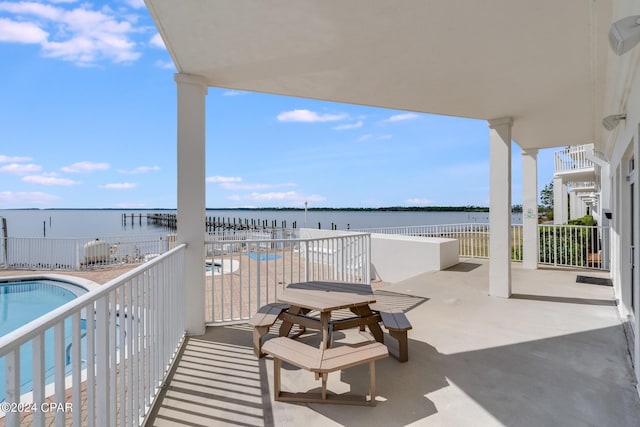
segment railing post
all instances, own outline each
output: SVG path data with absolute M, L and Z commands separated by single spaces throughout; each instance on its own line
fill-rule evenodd
M 97 396 L 96 403 L 98 404 L 97 419 L 97 425 L 102 426 L 107 426 L 111 425 L 110 418 L 110 390 L 109 349 L 109 313 L 107 296 L 104 296 L 96 302 L 96 337 L 97 343 L 96 366 L 96 376 L 100 379 L 97 383 Z
M 20 347 L 17 347 L 5 356 L 6 367 L 5 368 L 6 377 L 5 384 L 5 402 L 9 404 L 16 404 L 20 402 Z M 17 411 L 10 411 L 6 413 L 5 419 L 7 426 L 11 427 L 18 426 L 20 416 Z

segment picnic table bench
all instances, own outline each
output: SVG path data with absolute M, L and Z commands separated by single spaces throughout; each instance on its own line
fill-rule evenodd
M 412 326 L 405 314 L 401 309 L 386 306 L 378 303 L 370 304 L 371 311 L 380 315 L 383 325 L 389 332 L 390 337 L 392 338 L 391 342 L 387 341 L 386 343 L 392 356 L 401 362 L 406 362 L 408 359 L 408 330 L 412 329 Z
M 289 308 L 289 304 L 276 303 L 272 303 L 261 307 L 258 311 L 248 322 L 248 324 L 254 327 L 253 336 L 253 342 L 254 352 L 257 357 L 261 357 L 265 354 L 262 352 L 263 338 L 268 332 L 270 328 L 277 321 L 281 314 Z
M 375 406 L 375 361 L 387 357 L 389 353 L 387 348 L 384 344 L 377 342 L 369 342 L 324 349 L 315 347 L 287 337 L 279 337 L 267 341 L 262 347 L 264 352 L 273 356 L 274 364 L 274 399 L 278 401 L 290 401 L 314 403 L 362 404 Z M 327 393 L 327 384 L 328 373 L 359 365 L 365 363 L 369 363 L 369 394 L 364 396 L 351 394 L 345 395 L 331 395 Z M 322 382 L 321 393 L 295 392 L 281 391 L 281 367 L 282 361 L 315 373 L 316 379 L 321 378 Z

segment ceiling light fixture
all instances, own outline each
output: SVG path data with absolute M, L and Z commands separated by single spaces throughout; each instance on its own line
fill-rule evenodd
M 626 114 L 618 114 L 614 115 L 610 115 L 602 119 L 602 124 L 607 131 L 611 131 L 617 127 L 620 121 L 626 119 Z
M 613 23 L 610 28 L 609 35 L 609 41 L 612 49 L 616 55 L 620 56 L 631 49 L 640 42 L 640 15 L 636 15 L 627 17 Z

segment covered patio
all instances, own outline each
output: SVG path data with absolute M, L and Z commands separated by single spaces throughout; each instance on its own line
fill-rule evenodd
M 258 359 L 253 355 L 250 326 L 243 324 L 207 328 L 206 334 L 189 338 L 147 424 L 204 426 L 228 424 L 250 426 L 310 425 L 389 426 L 420 425 L 512 425 L 525 426 L 558 425 L 569 426 L 592 425 L 636 426 L 640 411 L 624 328 L 618 315 L 612 287 L 575 282 L 577 275 L 604 277 L 602 272 L 554 269 L 526 270 L 519 264 L 513 264 L 514 287 L 511 300 L 487 296 L 489 276 L 487 260 L 468 259 L 446 271 L 429 273 L 377 290 L 381 298 L 409 309 L 407 314 L 414 327 L 409 333 L 409 361 L 403 364 L 390 357 L 377 363 L 378 404 L 375 408 L 334 405 L 281 403 L 273 401 L 273 363 L 270 357 Z M 329 375 L 329 389 L 334 393 L 365 392 L 368 383 L 366 365 Z M 283 372 L 283 389 L 310 390 L 319 387 L 312 374 L 286 366 Z M 357 333 L 342 331 L 335 336 L 340 341 L 361 340 Z M 302 338 L 311 343 L 318 339 L 318 333 Z
M 608 55 L 607 36 L 612 14 L 611 1 L 566 0 L 473 2 L 461 0 L 430 2 L 411 0 L 395 4 L 384 1 L 284 1 L 276 2 L 144 0 L 176 65 L 178 132 L 178 242 L 185 244 L 185 296 L 187 343 L 152 415 L 150 425 L 235 423 L 241 425 L 525 425 L 637 425 L 640 408 L 627 342 L 612 287 L 576 284 L 576 271 L 538 269 L 537 150 L 568 145 L 600 144 Z M 206 97 L 208 86 L 487 120 L 490 152 L 490 260 L 468 261 L 446 271 L 426 274 L 382 289 L 419 302 L 407 314 L 414 327 L 409 334 L 409 362 L 401 365 L 391 358 L 378 362 L 378 405 L 374 409 L 280 403 L 272 401 L 272 362 L 252 356 L 251 329 L 243 324 L 206 328 L 203 303 L 204 283 L 202 237 L 204 233 L 206 145 L 225 142 L 206 141 Z M 522 147 L 523 263 L 511 264 L 512 141 Z M 366 369 L 355 368 L 330 376 L 329 389 L 339 393 L 365 385 Z M 285 371 L 283 389 L 318 388 L 309 372 Z M 356 339 L 347 332 L 336 339 Z
M 523 265 L 529 269 L 537 269 L 537 157 L 538 149 L 599 142 L 608 51 L 607 35 L 612 5 L 607 1 L 549 0 L 535 2 L 504 0 L 478 3 L 461 0 L 434 2 L 411 0 L 397 4 L 384 1 L 281 1 L 275 4 L 241 0 L 223 0 L 176 2 L 169 0 L 144 0 L 177 69 L 175 79 L 177 87 L 178 243 L 188 243 L 185 256 L 186 278 L 187 334 L 196 335 L 204 333 L 204 309 L 201 305 L 205 276 L 199 267 L 205 260 L 202 244 L 205 211 L 206 101 L 208 86 L 486 120 L 490 152 L 490 279 L 486 287 L 491 295 L 507 298 L 513 293 L 510 260 L 512 171 L 511 148 L 514 140 L 522 149 L 523 244 Z

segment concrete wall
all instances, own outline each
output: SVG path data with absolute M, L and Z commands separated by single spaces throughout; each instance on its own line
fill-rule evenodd
M 376 278 L 388 282 L 396 282 L 413 277 L 424 272 L 442 270 L 459 263 L 458 246 L 458 240 L 454 239 L 419 237 L 379 234 L 371 234 L 372 275 Z
M 457 239 L 418 237 L 371 233 L 371 273 L 372 279 L 377 279 L 392 283 L 407 279 L 428 271 L 436 271 L 448 268 L 459 263 L 459 243 Z M 344 231 L 337 231 L 303 228 L 299 232 L 299 238 L 323 238 L 354 234 L 354 232 Z

